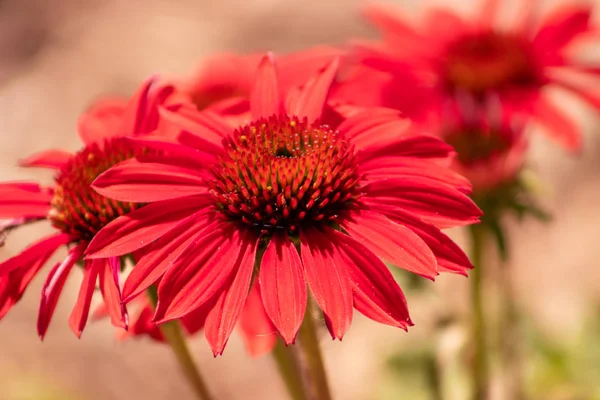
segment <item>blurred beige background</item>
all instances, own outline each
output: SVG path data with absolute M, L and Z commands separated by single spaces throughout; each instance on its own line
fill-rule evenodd
M 128 95 L 144 77 L 156 72 L 171 75 L 188 73 L 203 55 L 222 50 L 252 51 L 266 49 L 285 52 L 323 43 L 341 44 L 346 38 L 374 34 L 357 16 L 358 0 L 306 2 L 301 0 L 170 0 L 0 0 L 0 180 L 39 179 L 48 182 L 52 176 L 45 172 L 15 168 L 16 160 L 33 152 L 54 147 L 75 150 L 80 146 L 74 129 L 77 116 L 98 95 L 108 93 Z M 566 340 L 576 337 L 587 317 L 600 307 L 600 120 L 578 104 L 566 102 L 582 122 L 586 143 L 582 155 L 570 156 L 538 136 L 534 143 L 531 163 L 545 184 L 544 203 L 556 216 L 551 225 L 529 222 L 513 230 L 514 257 L 512 264 L 520 303 L 548 333 Z M 86 399 L 192 399 L 168 349 L 145 340 L 117 342 L 108 323 L 89 324 L 81 340 L 76 339 L 66 324 L 79 282 L 74 275 L 60 301 L 49 332 L 42 345 L 36 335 L 35 323 L 41 285 L 45 277 L 41 273 L 20 302 L 0 323 L 0 399 Z M 435 316 L 464 308 L 468 293 L 467 279 L 444 275 L 434 284 L 427 284 L 426 293 L 407 296 L 416 326 L 407 333 L 372 323 L 359 316 L 343 342 L 333 342 L 323 333 L 323 344 L 336 398 L 346 400 L 378 399 L 382 394 L 376 389 L 385 377 L 383 355 L 428 337 Z M 201 334 L 193 341 L 194 352 L 218 399 L 284 399 L 285 393 L 269 355 L 252 361 L 244 353 L 240 339 L 234 334 L 224 356 L 214 360 Z M 42 231 L 36 227 L 16 231 L 0 254 L 2 260 L 16 253 Z M 399 1 L 410 13 L 430 2 Z M 474 3 L 464 0 L 455 5 L 468 9 Z M 38 394 L 39 386 L 48 389 Z M 495 396 L 501 398 L 501 387 Z

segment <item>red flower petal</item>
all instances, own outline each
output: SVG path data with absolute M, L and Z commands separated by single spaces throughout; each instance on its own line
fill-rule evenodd
M 303 319 L 307 303 L 306 285 L 301 260 L 296 249 L 293 244 L 285 234 L 281 235 L 277 234 L 272 236 L 263 257 L 260 268 L 259 279 L 265 311 L 284 340 L 286 344 L 293 343 Z
M 330 88 L 338 71 L 339 59 L 334 59 L 321 71 L 315 76 L 310 79 L 299 92 L 288 99 L 287 108 L 288 114 L 302 118 L 306 116 L 310 124 L 321 117 Z
M 280 93 L 286 93 L 292 88 L 304 84 L 313 76 L 315 72 L 326 67 L 327 64 L 335 59 L 340 58 L 345 55 L 346 51 L 330 46 L 322 45 L 324 46 L 316 46 L 309 49 L 288 54 L 277 59 L 278 73 L 278 84 L 280 89 Z
M 560 50 L 574 40 L 576 36 L 586 32 L 590 29 L 589 23 L 592 10 L 590 6 L 577 6 L 579 7 L 562 8 L 547 18 L 533 40 L 535 46 L 544 54 L 551 54 L 559 52 Z
M 31 246 L 22 253 L 0 265 L 0 320 L 10 310 L 15 303 L 19 301 L 29 284 L 50 257 L 61 245 L 66 244 L 69 240 L 68 235 L 60 234 L 43 240 Z M 11 271 L 2 275 L 8 268 L 4 267 L 9 264 Z M 67 239 L 63 242 L 55 240 L 58 237 Z
M 410 121 L 399 116 L 399 112 L 395 112 L 385 109 L 375 109 L 373 113 L 370 108 L 367 110 L 349 118 L 341 124 L 339 128 L 340 132 L 346 131 L 346 137 L 351 139 L 357 150 L 361 150 L 370 148 L 374 146 L 378 147 L 382 147 L 398 141 L 398 138 L 405 133 L 410 125 Z M 368 118 L 372 113 L 374 114 L 372 118 Z
M 415 179 L 432 181 L 432 183 L 441 183 L 466 193 L 471 193 L 471 184 L 466 178 L 450 169 L 427 160 L 415 159 L 408 160 L 404 157 L 389 157 L 377 159 L 364 163 L 360 165 L 362 171 L 366 174 L 365 178 L 369 181 L 374 181 L 392 178 L 406 178 L 410 177 Z
M 407 137 L 384 146 L 376 146 L 365 149 L 359 152 L 356 157 L 358 162 L 363 163 L 383 157 L 389 156 L 423 158 L 434 160 L 446 160 L 455 153 L 453 148 L 439 139 L 427 136 L 415 136 L 413 137 Z
M 368 131 L 379 126 L 385 125 L 402 119 L 402 115 L 400 111 L 381 107 L 370 107 L 369 110 L 359 112 L 347 118 L 339 125 L 338 130 L 345 135 L 348 139 L 353 139 L 364 135 Z
M 0 219 L 9 219 L 23 217 L 45 217 L 51 209 L 50 204 L 53 194 L 51 190 L 43 188 L 37 184 L 33 183 L 18 182 L 8 183 L 0 184 Z
M 203 148 L 208 147 L 217 150 L 222 150 L 222 140 L 232 132 L 233 128 L 228 126 L 221 118 L 207 111 L 201 113 L 196 110 L 191 110 L 184 106 L 172 106 L 172 107 L 160 109 L 160 114 L 164 121 L 170 125 L 168 129 L 174 129 L 179 130 L 178 135 L 182 132 L 188 132 L 197 136 L 199 141 L 203 141 Z
M 581 134 L 577 125 L 572 120 L 567 117 L 560 107 L 555 104 L 546 96 L 540 96 L 536 102 L 535 116 L 537 122 L 545 128 L 551 138 L 568 149 L 573 150 L 579 150 L 581 147 Z
M 331 240 L 339 251 L 340 255 L 346 262 L 346 267 L 349 278 L 353 285 L 354 305 L 357 310 L 374 321 L 404 329 L 413 325 L 410 319 L 405 298 L 399 286 L 386 266 L 372 253 L 362 245 L 346 235 L 336 231 L 331 230 L 328 234 Z
M 215 154 L 216 148 L 210 148 L 203 142 L 203 148 L 199 149 L 176 142 L 154 136 L 144 136 L 135 138 L 126 138 L 131 145 L 145 149 L 151 149 L 156 150 L 165 156 L 159 156 L 158 160 L 168 163 L 176 162 L 173 164 L 191 168 L 204 167 L 213 164 L 215 160 Z M 222 151 L 222 144 L 218 149 Z
M 156 162 L 139 162 L 143 158 L 127 160 L 113 167 L 98 176 L 91 186 L 102 195 L 117 200 L 127 202 L 152 202 L 178 198 L 205 193 L 207 189 L 204 180 L 198 170 L 194 170 L 175 165 L 159 162 L 161 157 L 156 157 Z M 166 161 L 164 157 L 162 161 Z
M 566 81 L 561 79 L 556 81 L 561 87 L 571 92 L 586 102 L 597 110 L 600 110 L 600 97 L 588 89 L 581 88 Z
M 97 233 L 90 243 L 86 252 L 88 258 L 103 258 L 128 254 L 151 243 L 178 225 L 182 219 L 206 207 L 210 201 L 209 196 L 193 196 L 184 198 L 153 203 L 136 210 L 114 220 Z
M 347 273 L 345 264 L 327 236 L 314 229 L 309 231 L 301 233 L 301 254 L 307 281 L 317 303 L 323 311 L 327 325 L 333 338 L 341 339 L 351 325 L 353 313 L 352 286 Z
M 215 356 L 222 354 L 225 346 L 239 318 L 244 306 L 250 286 L 255 260 L 257 245 L 257 240 L 247 236 L 241 243 L 241 250 L 235 263 L 233 280 L 229 288 L 223 291 L 220 295 L 214 307 L 208 314 L 205 324 L 205 334 Z
M 250 108 L 253 119 L 267 118 L 275 114 L 279 114 L 280 108 L 279 92 L 275 67 L 271 54 L 268 54 L 262 59 L 258 68 L 254 86 L 250 96 Z
M 212 300 L 216 300 L 218 295 L 225 290 L 231 281 L 234 270 L 238 267 L 238 258 L 243 247 L 242 244 L 249 239 L 228 223 L 222 223 L 209 231 L 199 234 L 187 251 L 180 256 L 162 278 L 158 290 L 158 303 L 155 315 L 155 322 L 160 323 L 182 317 Z
M 83 114 L 79 118 L 77 122 L 79 136 L 83 143 L 87 145 L 97 142 L 101 142 L 106 138 L 116 136 L 122 123 L 122 118 L 127 105 L 126 99 L 115 98 L 109 99 L 108 98 L 97 101 Z
M 101 260 L 93 260 L 93 262 L 97 262 L 101 264 L 99 267 L 99 277 L 100 289 L 105 303 L 108 309 L 112 325 L 119 328 L 127 329 L 128 325 L 128 319 L 127 312 L 124 305 L 121 300 L 121 291 L 119 283 L 120 261 L 119 257 L 110 257 L 112 258 Z
M 58 150 L 47 150 L 37 153 L 33 154 L 25 159 L 19 161 L 19 165 L 25 167 L 42 167 L 54 169 L 59 169 L 65 165 L 74 155 L 66 151 Z
M 69 319 L 69 325 L 77 337 L 80 338 L 87 322 L 93 295 L 95 290 L 98 273 L 97 261 L 86 261 L 83 272 L 84 276 L 80 288 L 77 300 Z
M 383 215 L 375 212 L 364 210 L 353 210 L 341 223 L 342 228 L 348 232 L 350 236 L 361 243 L 372 252 L 384 260 L 401 268 L 432 280 L 438 275 L 436 260 L 430 248 L 425 244 L 421 238 L 408 228 L 393 222 Z
M 127 303 L 140 294 L 157 281 L 172 266 L 174 262 L 188 247 L 198 235 L 207 229 L 214 227 L 215 221 L 212 215 L 205 213 L 199 214 L 194 214 L 184 219 L 173 228 L 166 233 L 145 251 L 143 256 L 139 259 L 126 280 L 123 291 L 123 302 Z
M 57 303 L 60 293 L 61 293 L 67 278 L 73 266 L 84 252 L 87 243 L 82 242 L 70 251 L 65 260 L 55 265 L 48 275 L 47 279 L 43 287 L 37 325 L 38 334 L 42 340 L 46 333 Z
M 362 200 L 367 204 L 372 204 L 375 209 L 380 205 L 398 207 L 412 213 L 423 220 L 440 228 L 447 228 L 477 223 L 482 213 L 476 205 L 466 194 L 442 185 L 416 181 L 412 179 L 407 178 L 403 179 L 391 179 L 373 182 L 364 188 L 366 195 Z
M 278 340 L 275 329 L 270 320 L 264 308 L 262 297 L 260 293 L 260 284 L 256 279 L 252 288 L 249 293 L 239 320 L 239 325 L 246 348 L 250 356 L 255 357 L 259 356 L 272 350 Z
M 393 221 L 407 227 L 419 236 L 427 245 L 431 249 L 437 260 L 439 272 L 445 272 L 456 273 L 467 276 L 467 270 L 474 268 L 469 259 L 462 249 L 447 236 L 441 232 L 439 228 L 424 222 L 410 213 L 397 209 L 392 209 L 380 208 L 378 211 L 385 215 Z
M 54 253 L 59 247 L 67 244 L 71 241 L 71 237 L 66 234 L 56 234 L 45 238 L 29 246 L 19 254 L 7 260 L 0 264 L 0 276 L 10 272 L 15 269 L 26 268 L 33 264 L 44 264 Z

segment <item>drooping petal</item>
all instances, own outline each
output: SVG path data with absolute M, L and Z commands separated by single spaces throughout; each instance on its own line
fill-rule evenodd
M 31 246 L 19 255 L 7 261 L 1 265 L 3 265 L 13 260 L 17 259 L 15 268 L 11 267 L 11 271 L 4 274 L 0 272 L 0 319 L 20 300 L 24 292 L 32 280 L 59 246 L 67 243 L 65 242 L 59 245 L 52 239 L 57 236 L 61 237 L 63 235 L 56 235 L 43 240 Z M 0 271 L 4 269 L 0 265 Z M 45 241 L 45 245 L 41 244 Z M 28 255 L 24 255 L 27 251 Z
M 86 250 L 87 258 L 103 258 L 128 254 L 151 243 L 172 229 L 183 219 L 207 207 L 210 203 L 210 196 L 193 196 L 184 198 L 153 203 L 115 219 L 96 234 Z
M 575 151 L 581 149 L 581 134 L 578 127 L 575 122 L 568 118 L 562 110 L 547 96 L 540 96 L 536 103 L 536 107 L 535 112 L 536 122 L 543 126 L 551 138 L 568 149 Z
M 557 53 L 579 35 L 589 30 L 590 16 L 592 11 L 590 6 L 578 6 L 563 8 L 548 17 L 545 21 L 533 40 L 534 45 L 542 52 L 549 54 Z
M 242 247 L 234 266 L 234 276 L 229 288 L 223 291 L 220 295 L 213 309 L 208 313 L 205 324 L 205 334 L 215 356 L 222 354 L 225 346 L 240 316 L 247 298 L 255 262 L 257 244 L 257 240 L 248 235 L 238 244 Z
M 328 236 L 315 229 L 301 233 L 301 256 L 307 281 L 317 303 L 323 311 L 326 322 L 333 339 L 342 339 L 344 335 L 351 325 L 353 312 L 352 286 L 348 276 L 345 264 L 340 257 L 338 251 L 329 240 Z
M 23 217 L 43 217 L 47 215 L 50 210 L 50 202 L 53 195 L 52 190 L 42 187 L 36 183 L 20 182 L 12 182 L 0 184 L 0 219 L 9 219 Z
M 275 328 L 271 322 L 264 308 L 262 297 L 260 293 L 260 285 L 257 279 L 255 280 L 252 288 L 249 293 L 247 298 L 239 320 L 239 325 L 245 345 L 247 353 L 253 357 L 257 357 L 272 350 L 277 341 L 277 337 Z
M 127 329 L 128 325 L 128 318 L 125 306 L 121 300 L 121 291 L 119 282 L 120 260 L 118 257 L 110 257 L 112 258 L 93 260 L 92 262 L 100 263 L 99 270 L 99 278 L 100 288 L 104 301 L 108 308 L 112 325 L 119 328 Z
M 137 159 L 128 160 L 114 166 L 97 177 L 91 186 L 102 195 L 119 201 L 130 202 L 152 202 L 173 199 L 205 193 L 208 189 L 200 171 L 160 162 L 160 157 L 156 157 L 156 162 L 141 162 Z
M 431 250 L 421 238 L 408 228 L 393 222 L 383 215 L 379 213 L 367 210 L 352 210 L 349 214 L 349 218 L 344 218 L 340 224 L 349 234 L 353 238 L 364 245 L 369 250 L 384 260 L 406 270 L 432 280 L 438 275 L 437 262 Z
M 592 90 L 580 87 L 569 82 L 565 80 L 558 80 L 556 81 L 561 87 L 561 88 L 565 89 L 581 99 L 597 110 L 600 110 L 600 95 L 598 95 Z
M 230 285 L 233 271 L 239 267 L 238 262 L 244 244 L 248 239 L 246 235 L 227 223 L 220 223 L 208 232 L 200 233 L 186 252 L 181 255 L 174 263 L 173 267 L 166 272 L 161 280 L 158 290 L 158 303 L 155 315 L 155 320 L 160 323 L 179 318 L 200 307 L 204 304 L 217 298 Z
M 460 274 L 466 276 L 468 270 L 472 269 L 473 266 L 464 252 L 458 245 L 447 236 L 441 232 L 439 228 L 424 222 L 410 213 L 396 208 L 389 208 L 382 207 L 377 210 L 395 222 L 405 226 L 418 235 L 427 245 L 431 249 L 437 260 L 438 266 L 438 272 L 447 272 Z
M 208 229 L 212 228 L 216 222 L 211 214 L 207 213 L 193 214 L 183 220 L 172 229 L 166 233 L 146 250 L 144 251 L 144 255 L 140 258 L 126 280 L 123 291 L 123 301 L 127 303 L 140 294 L 153 284 L 172 266 L 174 261 L 184 252 L 193 241 L 197 235 Z
M 36 153 L 26 158 L 19 161 L 19 165 L 23 167 L 41 167 L 53 169 L 59 169 L 63 167 L 74 155 L 65 151 L 52 149 L 54 150 L 48 150 Z
M 31 265 L 44 264 L 54 253 L 58 248 L 69 243 L 73 239 L 68 235 L 63 233 L 61 234 L 55 234 L 45 238 L 29 246 L 19 254 L 7 260 L 0 264 L 0 277 L 16 269 L 27 268 Z
M 305 282 L 301 259 L 294 245 L 286 235 L 277 234 L 272 236 L 263 257 L 259 274 L 259 279 L 265 311 L 284 340 L 287 345 L 294 342 L 305 313 L 307 302 L 306 282 Z
M 42 340 L 46 333 L 55 309 L 59 296 L 61 293 L 69 273 L 74 265 L 84 252 L 87 243 L 82 242 L 70 251 L 65 260 L 55 265 L 48 275 L 47 279 L 43 287 L 38 317 L 37 326 L 38 334 Z
M 275 67 L 272 55 L 268 53 L 261 61 L 258 68 L 255 82 L 250 95 L 250 108 L 253 119 L 267 118 L 275 114 L 279 114 L 280 108 L 279 92 Z
M 92 299 L 95 290 L 98 274 L 98 262 L 94 261 L 86 261 L 83 272 L 84 276 L 80 288 L 77 300 L 69 319 L 69 326 L 79 339 L 87 323 Z
M 328 234 L 330 239 L 339 251 L 341 258 L 346 261 L 346 267 L 349 278 L 353 286 L 354 307 L 364 315 L 377 322 L 406 329 L 414 324 L 410 319 L 405 297 L 397 283 L 388 269 L 381 260 L 361 244 L 348 236 L 336 231 L 331 230 Z
M 370 183 L 364 189 L 366 196 L 362 198 L 364 203 L 371 204 L 375 207 L 382 205 L 397 207 L 412 213 L 423 220 L 440 228 L 447 228 L 477 223 L 482 212 L 472 200 L 466 194 L 443 185 L 421 182 L 410 179 L 389 179 Z
M 287 109 L 289 115 L 293 115 L 301 118 L 306 117 L 310 124 L 321 117 L 330 88 L 337 73 L 339 64 L 338 59 L 333 59 L 326 67 L 310 80 L 305 85 L 291 100 L 288 100 Z

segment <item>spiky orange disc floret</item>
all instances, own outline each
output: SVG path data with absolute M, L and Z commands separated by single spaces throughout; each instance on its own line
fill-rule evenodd
M 105 197 L 94 191 L 90 185 L 96 177 L 114 165 L 140 154 L 142 151 L 136 150 L 123 138 L 106 139 L 103 143 L 94 143 L 87 146 L 75 155 L 61 170 L 55 180 L 56 184 L 52 201 L 52 208 L 49 215 L 49 219 L 55 227 L 82 240 L 89 240 L 103 227 L 116 218 L 140 207 L 141 203 L 128 203 L 116 201 Z
M 452 89 L 465 90 L 474 93 L 484 93 L 490 90 L 496 90 L 512 86 L 519 86 L 538 85 L 541 78 L 535 66 L 531 45 L 517 36 L 492 32 L 485 32 L 462 36 L 448 46 L 446 50 L 446 61 L 443 65 L 443 75 L 448 86 Z
M 337 132 L 324 125 L 310 124 L 305 120 L 283 116 L 273 116 L 267 119 L 261 119 L 239 128 L 225 144 L 226 155 L 221 158 L 220 164 L 212 170 L 215 177 L 211 192 L 216 201 L 218 209 L 231 220 L 240 221 L 264 233 L 271 232 L 275 229 L 284 229 L 293 235 L 303 226 L 334 221 L 341 213 L 360 197 L 359 176 L 354 158 L 354 148 Z

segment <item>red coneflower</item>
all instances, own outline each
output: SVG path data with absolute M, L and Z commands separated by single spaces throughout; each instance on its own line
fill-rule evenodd
M 89 259 L 113 257 L 132 252 L 152 242 L 152 249 L 139 261 L 124 284 L 124 301 L 130 300 L 160 279 L 155 322 L 160 323 L 186 316 L 201 307 L 206 313 L 205 334 L 215 354 L 221 354 L 243 307 L 254 275 L 258 279 L 265 311 L 287 344 L 293 343 L 305 313 L 308 285 L 323 312 L 332 337 L 341 339 L 351 323 L 353 307 L 375 321 L 406 329 L 411 324 L 404 295 L 381 259 L 432 280 L 441 270 L 464 274 L 471 266 L 466 256 L 439 228 L 476 223 L 481 212 L 466 194 L 470 184 L 442 165 L 452 152 L 451 147 L 436 138 L 401 134 L 409 124 L 393 110 L 371 109 L 347 119 L 335 131 L 319 121 L 338 65 L 334 60 L 301 87 L 290 91 L 283 103 L 280 98 L 275 66 L 269 55 L 260 64 L 249 100 L 253 121 L 233 130 L 218 116 L 208 111 L 183 117 L 164 109 L 163 117 L 182 127 L 179 143 L 155 140 L 131 140 L 139 146 L 168 152 L 170 156 L 141 156 L 110 169 L 93 182 L 98 192 L 117 201 L 151 203 L 111 223 L 95 236 L 87 251 Z
M 454 148 L 457 153 L 452 165 L 453 169 L 469 180 L 473 187 L 474 196 L 482 195 L 514 181 L 524 165 L 527 142 L 522 121 L 500 110 L 494 110 L 488 109 L 486 113 L 473 106 L 471 113 L 461 113 L 456 110 L 444 114 L 444 123 L 439 136 Z
M 553 138 L 569 149 L 578 149 L 582 141 L 576 125 L 555 102 L 548 92 L 549 88 L 558 88 L 571 93 L 586 101 L 594 107 L 600 110 L 600 98 L 589 90 L 589 83 L 599 84 L 600 67 L 588 65 L 567 53 L 593 31 L 590 25 L 591 6 L 564 7 L 538 22 L 534 12 L 536 8 L 532 2 L 522 2 L 522 14 L 506 29 L 493 26 L 498 0 L 485 0 L 482 11 L 476 18 L 467 19 L 446 10 L 436 9 L 429 11 L 423 24 L 417 27 L 405 22 L 402 13 L 390 6 L 374 5 L 365 9 L 366 16 L 384 35 L 383 42 L 356 44 L 357 55 L 369 72 L 358 73 L 352 88 L 339 95 L 344 99 L 360 103 L 363 95 L 360 89 L 366 81 L 375 79 L 372 73 L 377 69 L 383 74 L 378 78 L 379 92 L 375 101 L 379 105 L 397 108 L 418 119 L 428 117 L 422 114 L 434 110 L 438 111 L 461 96 L 469 96 L 477 101 L 484 102 L 491 97 L 498 97 L 504 109 L 529 116 L 546 129 Z M 406 91 L 407 81 L 414 84 L 417 79 L 419 91 Z
M 70 326 L 76 335 L 80 336 L 87 322 L 90 304 L 97 281 L 114 325 L 127 328 L 127 313 L 121 301 L 119 278 L 121 270 L 121 259 L 117 257 L 84 261 L 82 256 L 93 237 L 103 226 L 116 218 L 140 207 L 140 203 L 120 202 L 105 198 L 94 191 L 90 185 L 99 174 L 122 161 L 145 152 L 133 146 L 122 137 L 149 133 L 158 127 L 158 104 L 166 103 L 173 93 L 173 87 L 160 85 L 154 80 L 150 80 L 142 85 L 134 97 L 128 101 L 117 99 L 99 101 L 80 118 L 78 131 L 85 147 L 75 154 L 57 150 L 50 150 L 32 156 L 20 163 L 24 166 L 48 167 L 57 171 L 53 187 L 43 187 L 36 183 L 23 182 L 5 183 L 0 184 L 0 217 L 3 221 L 0 227 L 5 238 L 8 231 L 25 224 L 46 220 L 56 229 L 55 233 L 31 245 L 19 254 L 0 264 L 0 319 L 4 316 L 21 297 L 30 282 L 52 255 L 61 247 L 68 248 L 68 256 L 52 268 L 43 287 L 37 327 L 40 338 L 45 335 L 62 289 L 73 266 L 81 264 L 84 274 L 78 298 L 69 320 Z

